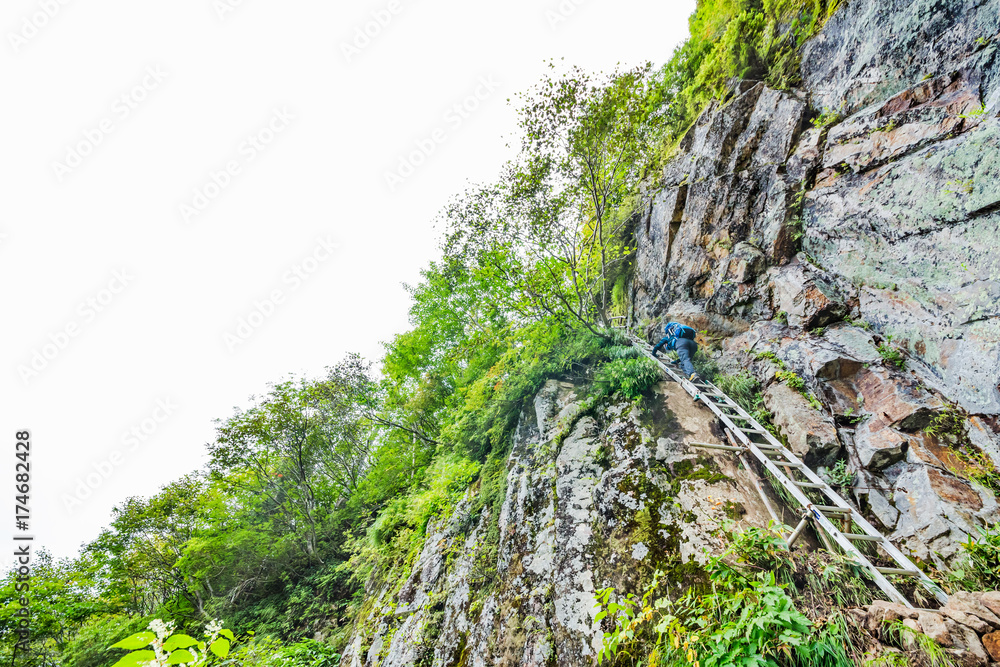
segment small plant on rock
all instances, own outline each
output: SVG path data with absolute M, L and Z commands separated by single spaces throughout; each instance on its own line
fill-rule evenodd
M 897 348 L 891 346 L 891 335 L 886 343 L 880 343 L 877 348 L 880 355 L 886 366 L 893 367 L 904 371 L 906 367 L 906 361 L 901 351 Z
M 825 475 L 827 481 L 831 486 L 838 487 L 847 487 L 851 485 L 854 479 L 855 473 L 848 469 L 846 460 L 839 460 L 833 467 L 828 469 Z
M 832 126 L 841 120 L 841 116 L 837 111 L 830 109 L 825 109 L 819 114 L 811 120 L 812 126 L 818 129 L 823 129 Z
M 801 391 L 805 389 L 805 382 L 800 376 L 793 371 L 789 370 L 781 370 L 776 373 L 776 378 L 786 383 L 791 388 Z
M 865 321 L 861 320 L 855 320 L 848 316 L 844 317 L 844 322 L 852 326 L 858 327 L 863 329 L 867 331 L 871 331 L 871 324 Z
M 841 417 L 842 421 L 850 425 L 856 425 L 864 420 L 864 416 L 860 414 L 855 414 L 854 408 L 848 407 L 844 413 Z
M 931 667 L 951 667 L 956 664 L 949 655 L 929 636 L 911 628 L 898 621 L 894 621 L 885 624 L 882 634 L 886 640 L 911 653 L 919 655 L 921 659 L 919 663 Z

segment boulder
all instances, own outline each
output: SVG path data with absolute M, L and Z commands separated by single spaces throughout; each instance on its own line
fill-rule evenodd
M 959 610 L 952 607 L 946 606 L 941 609 L 941 613 L 945 616 L 967 628 L 970 628 L 980 635 L 990 631 L 990 625 L 981 619 L 977 617 Z
M 970 113 L 982 106 L 979 94 L 979 77 L 969 73 L 955 72 L 922 82 L 881 103 L 863 109 L 829 131 L 822 166 L 827 177 L 836 177 L 837 169 L 846 167 L 856 172 L 865 171 L 885 164 L 915 150 L 959 132 L 970 123 Z
M 804 261 L 796 261 L 789 264 L 769 271 L 769 281 L 774 300 L 774 309 L 786 313 L 789 326 L 806 328 L 821 327 L 841 319 L 847 314 L 848 309 L 834 284 L 822 276 Z
M 985 649 L 994 661 L 1000 661 L 1000 632 L 994 632 L 983 635 L 981 639 Z
M 809 184 L 815 178 L 818 166 L 821 160 L 823 151 L 821 141 L 824 133 L 818 128 L 812 128 L 803 132 L 794 152 L 788 160 L 786 164 L 787 173 L 792 180 L 796 182 Z
M 868 419 L 859 425 L 855 431 L 854 446 L 861 464 L 870 471 L 878 472 L 900 461 L 905 460 L 910 446 L 909 440 L 902 434 L 889 427 L 883 422 L 877 419 Z
M 858 317 L 909 350 L 911 368 L 925 384 L 935 386 L 971 413 L 1000 413 L 1000 391 L 996 390 L 1000 372 L 1000 358 L 992 353 L 1000 340 L 1000 279 L 1000 255 L 995 231 L 1000 217 L 1000 123 L 993 119 L 957 137 L 946 139 L 878 168 L 856 175 L 848 173 L 811 191 L 806 195 L 804 248 L 843 288 L 857 294 Z
M 948 602 L 944 609 L 952 609 L 977 618 L 986 623 L 990 627 L 976 631 L 983 632 L 1000 629 L 1000 618 L 982 603 L 982 594 L 973 593 L 962 591 L 958 591 L 949 596 Z
M 808 465 L 813 466 L 831 464 L 837 457 L 841 449 L 836 427 L 832 419 L 814 408 L 798 391 L 779 381 L 775 381 L 764 391 L 764 403 L 774 416 L 774 423 L 787 439 L 790 449 Z
M 745 283 L 754 280 L 766 266 L 766 258 L 761 250 L 746 242 L 740 242 L 733 247 L 728 270 L 732 281 L 739 283 Z
M 1000 616 L 1000 592 L 994 591 L 984 592 L 980 597 L 980 603 L 995 614 Z
M 945 621 L 948 631 L 954 642 L 954 648 L 945 650 L 955 658 L 959 664 L 974 667 L 986 666 L 990 660 L 982 642 L 976 632 L 970 628 L 954 621 L 947 617 Z
M 968 421 L 968 436 L 973 445 L 988 456 L 996 468 L 1000 469 L 1000 418 L 996 415 L 972 415 Z
M 920 611 L 917 618 L 921 631 L 932 639 L 939 645 L 943 647 L 952 647 L 954 643 L 948 630 L 944 618 L 939 614 L 931 612 Z
M 881 600 L 875 600 L 868 608 L 868 616 L 867 627 L 869 631 L 880 636 L 885 624 L 912 618 L 916 619 L 918 616 L 917 612 L 912 609 L 899 604 Z
M 823 338 L 843 351 L 853 359 L 857 360 L 863 364 L 871 364 L 878 363 L 881 358 L 879 354 L 871 332 L 864 329 L 844 322 L 832 324 L 826 328 Z
M 938 412 L 946 407 L 943 401 L 920 386 L 916 381 L 883 368 L 867 368 L 858 373 L 854 381 L 862 398 L 865 411 L 875 415 L 878 420 L 895 429 L 909 432 L 922 430 L 929 424 Z
M 990 525 L 1000 520 L 996 498 L 987 490 L 977 490 L 966 481 L 926 464 L 903 462 L 887 471 L 893 484 L 893 503 L 900 512 L 893 533 L 888 537 L 904 551 L 919 559 L 933 562 L 938 568 L 945 568 L 952 559 L 962 553 L 961 544 L 976 531 L 976 525 Z
M 868 488 L 866 495 L 870 510 L 884 527 L 891 530 L 896 525 L 900 513 L 880 491 Z
M 806 42 L 803 49 L 802 72 L 805 85 L 813 94 L 814 107 L 852 114 L 858 109 L 889 98 L 931 74 L 959 70 L 965 62 L 987 52 L 977 52 L 972 43 L 975 35 L 991 36 L 1000 31 L 1000 13 L 994 3 L 966 2 L 907 2 L 903 0 L 853 0 L 840 6 L 817 37 Z

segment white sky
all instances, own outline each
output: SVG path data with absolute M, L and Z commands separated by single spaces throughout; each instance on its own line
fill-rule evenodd
M 0 15 L 0 86 L 5 96 L 0 127 L 0 297 L 4 321 L 0 363 L 0 438 L 8 472 L 0 478 L 2 540 L 15 535 L 14 444 L 17 429 L 32 430 L 30 534 L 58 555 L 71 556 L 109 522 L 111 507 L 132 495 L 151 495 L 164 484 L 203 465 L 217 419 L 290 372 L 317 376 L 351 350 L 378 360 L 382 342 L 407 328 L 408 297 L 401 284 L 417 282 L 420 269 L 438 255 L 434 213 L 468 182 L 492 179 L 509 154 L 504 142 L 516 128 L 515 110 L 505 101 L 538 81 L 552 57 L 596 71 L 666 59 L 685 36 L 694 1 L 593 0 L 473 2 L 450 0 L 382 0 L 340 3 L 294 0 L 5 0 Z M 276 290 L 282 300 L 233 352 L 224 337 Z M 384 177 L 421 141 L 435 150 L 393 190 Z M 376 12 L 392 18 L 349 62 L 342 49 Z M 87 498 L 68 510 L 66 503 L 98 468 L 107 474 Z M 196 214 L 180 211 L 206 189 L 215 197 Z M 127 430 L 146 427 L 145 440 L 122 440 Z M 448 110 L 472 96 L 465 118 Z

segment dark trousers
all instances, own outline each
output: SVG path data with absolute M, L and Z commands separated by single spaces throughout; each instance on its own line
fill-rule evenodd
M 676 338 L 674 344 L 674 350 L 678 355 L 680 367 L 684 371 L 685 375 L 689 377 L 696 372 L 692 363 L 693 359 L 697 352 L 698 348 L 697 344 L 694 340 L 683 338 Z M 670 337 L 665 337 L 654 347 L 653 352 L 654 355 L 667 345 L 671 339 Z
M 698 350 L 698 345 L 694 340 L 683 338 L 677 338 L 674 346 L 679 358 L 679 363 L 686 376 L 690 376 L 696 372 L 692 362 Z

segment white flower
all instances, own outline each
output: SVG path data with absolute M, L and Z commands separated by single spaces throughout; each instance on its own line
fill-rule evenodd
M 222 627 L 221 622 L 217 619 L 209 622 L 206 627 L 206 633 L 212 636 L 216 635 L 221 631 Z
M 172 634 L 175 624 L 173 621 L 165 622 L 160 619 L 155 619 L 149 623 L 148 628 L 156 635 L 160 642 L 164 641 L 168 637 Z

